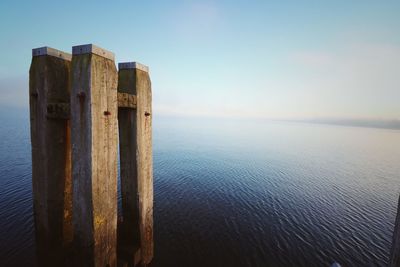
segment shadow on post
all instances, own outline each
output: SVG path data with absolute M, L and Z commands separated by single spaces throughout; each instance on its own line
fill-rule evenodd
M 151 85 L 147 67 L 136 62 L 120 63 L 118 75 L 114 61 L 114 54 L 92 44 L 73 47 L 72 55 L 47 47 L 33 49 L 29 83 L 32 156 L 32 174 L 34 214 L 38 266 L 124 266 L 147 265 L 153 258 L 153 181 L 152 158 L 152 108 Z M 117 168 L 118 130 L 119 128 L 122 201 L 122 221 L 117 224 Z

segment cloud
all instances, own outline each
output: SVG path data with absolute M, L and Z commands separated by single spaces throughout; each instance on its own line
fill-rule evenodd
M 299 51 L 301 52 L 296 52 L 290 57 L 294 60 L 293 61 L 304 66 L 314 68 L 325 67 L 332 63 L 333 59 L 334 59 L 332 54 L 327 52 L 317 51 Z
M 309 108 L 309 112 L 314 108 L 320 114 L 324 114 L 329 116 L 350 117 L 389 118 L 400 119 L 400 107 L 397 102 L 400 97 L 400 45 L 381 43 L 351 43 L 332 50 L 304 51 L 295 51 L 288 59 L 298 72 L 296 78 L 304 93 L 311 92 L 314 98 L 313 105 Z
M 188 39 L 193 39 L 198 40 L 213 35 L 221 24 L 222 18 L 220 11 L 216 3 L 212 2 L 191 2 L 180 7 L 182 8 L 177 9 L 175 13 L 171 15 L 171 19 L 172 25 L 176 33 L 183 38 Z
M 255 71 L 238 67 L 212 77 L 208 76 L 204 81 L 195 76 L 179 79 L 183 83 L 169 82 L 170 89 L 156 92 L 154 105 L 157 112 L 165 114 L 189 116 L 230 117 L 241 117 L 283 119 L 298 119 L 327 118 L 377 120 L 400 120 L 400 106 L 397 102 L 400 98 L 400 46 L 384 43 L 354 43 L 338 45 L 331 49 L 309 50 L 297 50 L 289 54 L 287 58 L 283 56 L 279 58 L 278 63 L 271 69 L 259 68 Z M 164 87 L 169 83 L 164 81 L 160 84 Z

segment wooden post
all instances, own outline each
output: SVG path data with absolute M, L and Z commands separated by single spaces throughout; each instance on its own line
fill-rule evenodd
M 390 258 L 389 266 L 392 267 L 400 267 L 400 198 L 399 198 L 397 211 L 397 215 L 396 217 L 394 230 L 392 240 L 392 244 Z
M 140 247 L 140 256 L 142 264 L 146 265 L 152 260 L 153 254 L 153 182 L 152 159 L 152 103 L 151 84 L 147 67 L 141 64 L 135 62 L 119 63 L 118 89 L 119 111 L 118 117 L 119 125 L 120 159 L 123 222 L 121 224 L 121 230 L 123 238 L 120 243 L 131 248 L 131 259 L 137 262 L 138 247 Z
M 114 54 L 96 46 L 90 44 L 73 47 L 72 70 L 71 110 L 72 146 L 73 207 L 73 213 L 75 261 L 74 266 L 85 266 L 112 267 L 116 266 L 116 249 L 117 209 L 117 72 L 114 61 Z
M 32 175 L 34 216 L 38 266 L 63 266 L 65 256 L 64 252 L 72 240 L 72 200 L 70 130 L 69 119 L 70 80 L 71 55 L 48 47 L 43 47 L 32 50 L 33 56 L 29 73 L 30 113 L 32 156 Z

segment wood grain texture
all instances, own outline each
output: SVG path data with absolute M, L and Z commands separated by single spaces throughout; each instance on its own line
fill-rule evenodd
M 126 251 L 128 248 L 140 246 L 139 217 L 138 173 L 136 158 L 137 144 L 136 134 L 137 128 L 136 118 L 137 114 L 136 109 L 127 108 L 121 105 L 118 110 L 119 140 L 120 164 L 121 189 L 122 205 L 122 220 L 119 231 L 121 232 L 118 244 L 121 247 L 120 251 Z M 118 95 L 132 95 L 136 94 L 135 75 L 132 70 L 119 70 L 118 81 Z
M 148 73 L 138 69 L 120 69 L 119 76 L 118 89 L 119 93 L 126 93 L 136 95 L 136 109 L 120 108 L 118 117 L 119 121 L 120 152 L 121 185 L 123 214 L 122 231 L 126 232 L 124 242 L 132 246 L 140 246 L 141 260 L 143 264 L 147 264 L 152 260 L 153 254 L 153 176 L 152 149 L 152 104 L 151 83 Z
M 75 266 L 116 266 L 117 194 L 117 75 L 114 61 L 94 54 L 73 55 L 72 62 L 71 121 L 72 135 L 72 175 L 74 184 L 73 193 L 74 230 Z
M 29 93 L 32 155 L 32 176 L 35 231 L 39 266 L 62 266 L 64 259 L 64 249 L 69 246 L 72 240 L 72 197 L 70 129 L 69 122 L 66 118 L 62 118 L 49 116 L 49 103 L 68 107 L 70 96 L 70 73 L 71 61 L 47 55 L 42 56 L 33 56 L 29 74 Z

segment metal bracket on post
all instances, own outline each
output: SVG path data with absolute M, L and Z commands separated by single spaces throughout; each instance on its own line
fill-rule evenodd
M 46 117 L 49 119 L 70 119 L 70 104 L 68 103 L 48 103 L 47 106 L 46 113 Z
M 120 63 L 118 75 L 116 70 L 113 53 L 92 44 L 73 46 L 72 55 L 49 47 L 41 47 L 32 50 L 29 90 L 32 155 L 32 173 L 36 242 L 38 250 L 38 266 L 63 266 L 67 263 L 76 266 L 102 267 L 107 266 L 145 266 L 151 262 L 154 253 L 153 232 L 153 172 L 152 149 L 152 101 L 151 84 L 148 66 L 135 62 Z M 121 192 L 123 221 L 117 222 L 117 174 L 118 132 L 121 173 Z
M 128 262 L 133 265 L 140 260 L 142 265 L 148 265 L 153 257 L 154 244 L 153 243 L 153 198 L 152 143 L 151 137 L 152 127 L 152 119 L 151 115 L 152 107 L 151 84 L 148 67 L 142 64 L 135 62 L 126 62 L 124 63 L 119 63 L 118 88 L 118 100 L 119 112 L 118 112 L 121 184 L 122 213 L 123 219 L 120 226 L 120 239 L 121 243 L 120 250 L 125 252 Z
M 118 107 L 121 108 L 129 108 L 136 109 L 137 101 L 136 95 L 131 94 L 127 93 L 122 93 L 118 92 Z
M 32 155 L 32 179 L 33 203 L 38 266 L 62 266 L 67 254 L 66 250 L 72 243 L 73 236 L 72 229 L 72 193 L 71 160 L 70 126 L 67 120 L 70 116 L 69 107 L 70 94 L 71 54 L 49 47 L 40 47 L 32 50 L 32 60 L 29 73 L 30 116 Z M 63 119 L 57 121 L 52 119 Z

